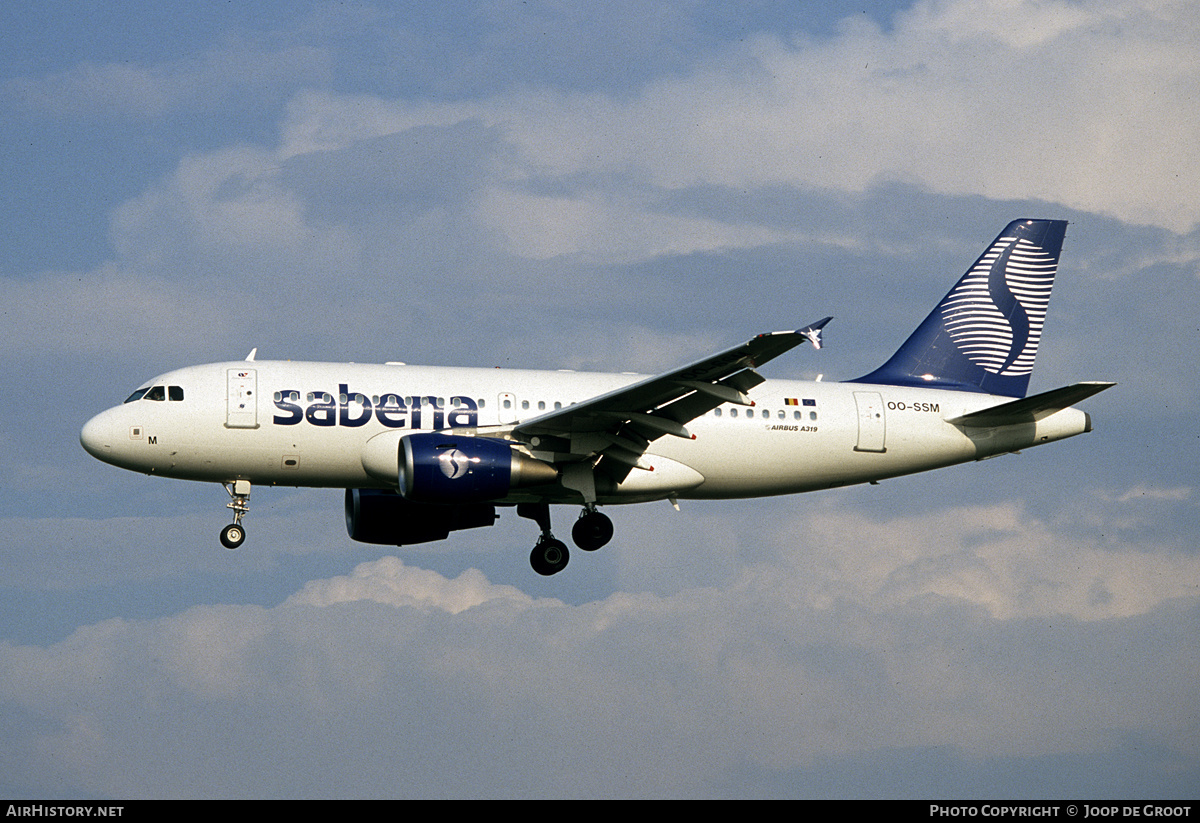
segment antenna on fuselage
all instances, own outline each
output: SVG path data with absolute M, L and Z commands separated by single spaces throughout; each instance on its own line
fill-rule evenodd
M 245 359 L 247 361 L 254 361 L 257 351 L 257 347 L 254 347 L 249 353 Z

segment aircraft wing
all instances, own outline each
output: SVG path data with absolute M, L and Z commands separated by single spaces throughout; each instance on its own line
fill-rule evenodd
M 691 438 L 685 424 L 724 403 L 754 405 L 745 393 L 765 380 L 753 369 L 807 341 L 820 349 L 822 328 L 833 318 L 827 317 L 802 329 L 761 334 L 742 344 L 665 373 L 519 423 L 510 431 L 513 437 L 541 449 L 576 455 L 581 459 L 599 456 L 610 474 L 621 480 L 633 467 L 639 467 L 640 457 L 652 441 L 664 435 Z

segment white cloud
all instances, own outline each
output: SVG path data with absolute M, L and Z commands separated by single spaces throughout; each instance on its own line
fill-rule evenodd
M 707 511 L 698 503 L 689 504 L 686 518 L 638 524 L 641 541 L 672 546 L 651 562 L 669 565 L 710 562 L 704 547 L 713 545 L 730 554 L 731 572 L 717 585 L 783 591 L 798 604 L 828 610 L 846 602 L 877 612 L 918 608 L 925 602 L 950 602 L 981 611 L 996 620 L 1064 618 L 1077 621 L 1100 621 L 1144 615 L 1175 601 L 1200 597 L 1200 556 L 1145 532 L 1140 515 L 1128 506 L 1112 506 L 1102 494 L 1049 521 L 1012 502 L 917 510 L 907 515 L 890 515 L 862 503 L 848 504 L 864 494 L 847 492 L 771 501 L 771 517 L 763 523 L 758 506 L 732 521 L 729 511 Z M 647 574 L 636 563 L 647 561 L 646 555 L 627 550 L 621 557 L 632 565 L 622 575 L 628 586 Z M 1185 510 L 1190 509 L 1186 498 L 1168 498 Z M 1170 522 L 1172 515 L 1158 510 L 1155 515 Z
M 493 586 L 477 569 L 468 569 L 452 581 L 434 572 L 406 566 L 397 558 L 391 557 L 358 566 L 351 575 L 322 581 L 312 581 L 300 592 L 288 599 L 287 604 L 322 606 L 366 600 L 399 607 L 403 606 L 438 609 L 454 614 L 493 600 L 514 600 L 523 605 L 531 604 L 532 598 L 512 586 Z
M 138 271 L 161 271 L 183 266 L 185 273 L 203 264 L 215 270 L 201 272 L 205 277 L 234 276 L 259 286 L 262 277 L 288 272 L 310 272 L 323 266 L 333 269 L 356 260 L 355 244 L 336 228 L 308 222 L 305 204 L 279 181 L 280 166 L 274 152 L 248 148 L 233 148 L 184 158 L 173 174 L 116 210 L 113 219 L 114 244 L 122 264 Z
M 499 228 L 505 238 L 505 250 L 522 258 L 545 259 L 567 255 L 590 261 L 619 264 L 663 256 L 759 247 L 799 241 L 803 236 L 799 231 L 784 231 L 749 225 L 734 225 L 716 220 L 673 215 L 661 208 L 631 201 L 626 198 L 593 192 L 575 196 L 550 197 L 493 187 L 480 198 L 478 209 L 482 222 Z
M 445 104 L 306 94 L 292 103 L 280 156 L 330 149 L 424 125 L 443 127 L 472 118 L 502 131 L 510 146 L 478 181 L 481 220 L 507 241 L 507 250 L 531 258 L 576 254 L 621 261 L 701 250 L 796 241 L 796 234 L 685 219 L 661 208 L 659 192 L 685 187 L 722 186 L 738 191 L 776 185 L 860 192 L 882 180 L 901 180 L 948 195 L 979 194 L 995 199 L 1037 199 L 1185 232 L 1194 226 L 1200 206 L 1200 157 L 1194 135 L 1200 132 L 1200 69 L 1192 58 L 1200 15 L 1187 3 L 1058 3 L 993 0 L 989 3 L 925 2 L 900 15 L 889 32 L 856 22 L 827 40 L 760 38 L 742 47 L 739 58 L 651 83 L 631 98 L 531 90 Z M 536 195 L 523 189 L 528 182 L 558 181 L 557 193 Z
M 1133 730 L 1186 757 L 1186 732 L 1178 725 L 1194 704 L 1194 654 L 1176 646 L 1175 632 L 1195 623 L 1195 597 L 1172 615 L 1154 608 L 1138 622 L 992 618 L 949 599 L 842 597 L 815 603 L 802 568 L 759 569 L 729 587 L 686 589 L 668 597 L 621 593 L 581 606 L 531 598 L 471 572 L 451 580 L 391 558 L 362 566 L 348 577 L 315 582 L 277 608 L 205 606 L 153 621 L 107 620 L 46 648 L 0 645 L 0 697 L 15 711 L 5 768 L 12 779 L 124 796 L 364 796 L 368 795 L 551 796 L 707 794 L 748 767 L 768 773 L 807 768 L 820 758 L 853 757 L 887 748 L 940 746 L 1034 757 L 1064 750 L 1095 751 L 1105 745 L 1104 729 Z M 546 762 L 555 762 L 556 782 L 543 777 Z
M 185 283 L 161 277 L 159 273 L 138 274 L 114 265 L 105 265 L 93 271 L 78 273 L 49 272 L 27 280 L 0 279 L 0 296 L 7 333 L 0 349 L 0 356 L 16 361 L 32 356 L 95 355 L 127 346 L 172 351 L 183 341 L 228 334 L 246 314 L 237 301 L 223 302 L 220 295 L 206 294 Z
M 1200 19 L 1192 5 L 1178 2 L 1068 4 L 998 1 L 919 3 L 886 33 L 868 25 L 850 25 L 829 41 L 760 39 L 750 47 L 754 68 L 743 73 L 708 71 L 651 86 L 616 125 L 592 140 L 612 143 L 622 162 L 644 167 L 661 186 L 680 186 L 712 181 L 735 187 L 782 183 L 861 191 L 878 179 L 900 179 L 949 194 L 975 193 L 998 199 L 1035 198 L 1185 232 L 1196 224 L 1199 159 L 1194 135 L 1200 131 L 1200 69 L 1192 58 Z
M 323 49 L 299 45 L 277 50 L 261 49 L 249 43 L 232 41 L 193 57 L 152 65 L 87 61 L 49 76 L 10 79 L 3 86 L 4 96 L 35 112 L 70 118 L 160 118 L 182 109 L 210 110 L 229 105 L 231 98 L 244 98 L 262 106 L 264 96 L 280 96 L 300 81 L 319 82 L 329 76 L 329 56 Z
M 1139 500 L 1183 501 L 1191 499 L 1192 494 L 1192 488 L 1180 486 L 1167 488 L 1157 488 L 1139 484 L 1112 498 L 1118 502 L 1123 503 Z
M 50 343 L 68 351 L 97 351 L 109 343 L 102 330 L 115 321 L 134 338 L 165 346 L 204 339 L 204 323 L 223 340 L 240 335 L 249 343 L 282 294 L 294 295 L 293 318 L 326 317 L 325 341 L 347 329 L 405 327 L 425 335 L 420 317 L 447 295 L 480 288 L 526 310 L 533 292 L 554 312 L 573 308 L 569 290 L 532 264 L 553 261 L 558 279 L 579 278 L 578 269 L 759 248 L 792 249 L 829 240 L 831 230 L 800 215 L 751 215 L 743 209 L 681 209 L 672 195 L 686 186 L 693 191 L 824 190 L 832 199 L 896 179 L 942 194 L 1042 200 L 1185 231 L 1200 212 L 1200 143 L 1190 138 L 1200 131 L 1200 68 L 1190 59 L 1198 17 L 1188 3 L 1018 3 L 918 3 L 887 31 L 855 22 L 825 40 L 765 37 L 734 47 L 736 55 L 650 84 L 626 98 L 530 89 L 456 102 L 389 100 L 378 96 L 304 92 L 293 97 L 276 147 L 235 147 L 184 157 L 174 172 L 113 212 L 114 262 L 78 275 L 50 273 L 3 287 L 24 340 L 51 324 L 70 330 Z M 403 294 L 405 305 L 388 311 L 377 302 L 381 282 Z M 610 294 L 637 295 L 642 282 L 615 283 Z M 67 299 L 60 305 L 40 298 L 60 289 Z M 350 162 L 356 174 L 336 176 Z

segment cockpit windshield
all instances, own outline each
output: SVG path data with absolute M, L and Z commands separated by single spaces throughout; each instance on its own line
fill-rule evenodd
M 129 403 L 141 400 L 160 401 L 182 401 L 184 397 L 184 389 L 179 386 L 172 386 L 154 385 L 156 386 L 139 388 L 123 402 Z

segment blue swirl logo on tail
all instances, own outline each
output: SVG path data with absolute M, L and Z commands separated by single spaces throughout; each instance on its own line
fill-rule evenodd
M 948 388 L 1024 397 L 1039 345 L 1066 227 L 1066 221 L 1020 220 L 1010 223 L 886 364 L 868 375 L 851 382 Z
M 944 327 L 961 351 L 969 360 L 992 374 L 1007 376 L 1027 375 L 1032 372 L 1057 266 L 1057 259 L 1035 244 L 1017 237 L 1001 236 L 940 305 Z

